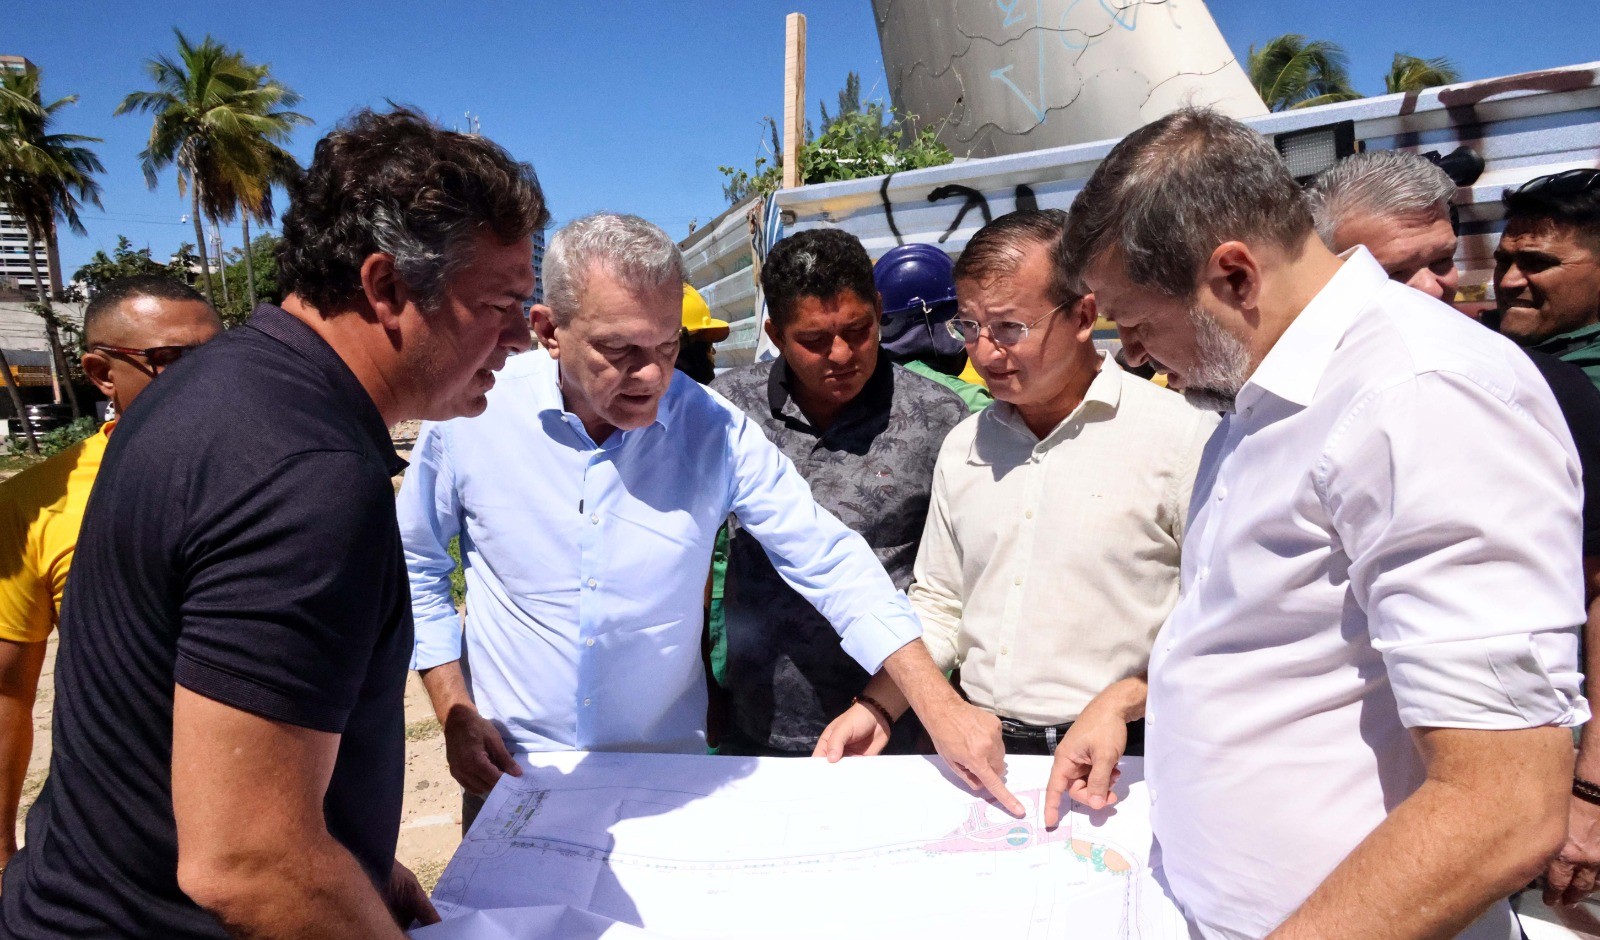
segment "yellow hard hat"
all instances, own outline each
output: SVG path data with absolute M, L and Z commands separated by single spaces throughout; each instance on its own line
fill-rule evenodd
M 698 291 L 686 282 L 683 286 L 682 327 L 695 339 L 713 343 L 722 341 L 728 336 L 730 327 L 727 322 L 712 317 L 709 306 Z

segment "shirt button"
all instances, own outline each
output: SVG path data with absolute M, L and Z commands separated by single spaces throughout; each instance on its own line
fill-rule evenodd
M 595 641 L 592 637 L 586 640 L 586 647 L 592 647 L 595 645 Z
M 1220 501 L 1224 500 L 1227 493 L 1226 487 L 1219 487 L 1217 491 L 1217 500 Z
M 1009 655 L 1009 647 L 1005 646 L 1002 646 L 999 651 L 1001 655 Z
M 588 588 L 592 589 L 596 588 L 598 583 L 596 579 L 590 578 L 586 583 Z
M 1014 585 L 1019 586 L 1023 584 L 1023 578 L 1019 576 L 1014 578 Z
M 1025 518 L 1029 519 L 1033 518 L 1034 514 L 1033 510 L 1030 509 L 1025 512 Z
M 586 697 L 583 701 L 583 705 L 586 707 L 590 706 L 592 700 Z

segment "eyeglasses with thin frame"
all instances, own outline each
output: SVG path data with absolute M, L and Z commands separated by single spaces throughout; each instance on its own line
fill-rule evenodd
M 1028 335 L 1031 329 L 1064 307 L 1069 305 L 1070 301 L 1058 305 L 1031 323 L 1024 324 L 1016 321 L 1004 320 L 985 326 L 973 320 L 958 318 L 947 321 L 946 328 L 951 335 L 968 345 L 976 344 L 983 333 L 987 332 L 992 342 L 999 346 L 1012 346 L 1023 341 Z
M 108 344 L 94 344 L 90 346 L 90 351 L 99 351 L 125 358 L 139 358 L 154 372 L 159 372 L 179 360 L 183 355 L 197 347 L 197 345 L 176 345 L 151 347 L 142 349 L 117 346 Z
M 1579 168 L 1534 178 L 1516 189 L 1514 195 L 1534 194 L 1560 197 L 1580 194 L 1600 185 L 1600 169 Z

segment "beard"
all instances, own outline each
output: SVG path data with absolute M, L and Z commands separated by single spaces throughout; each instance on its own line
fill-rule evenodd
M 1195 332 L 1197 348 L 1196 363 L 1193 369 L 1181 377 L 1183 385 L 1181 392 L 1192 405 L 1203 410 L 1232 413 L 1237 395 L 1249 378 L 1252 370 L 1250 353 L 1245 344 L 1224 329 L 1216 319 L 1197 304 L 1189 308 L 1188 315 Z

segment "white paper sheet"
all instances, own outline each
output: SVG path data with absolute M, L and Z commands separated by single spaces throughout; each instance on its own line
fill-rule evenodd
M 533 754 L 522 778 L 504 777 L 440 880 L 433 898 L 447 923 L 414 932 L 417 938 L 612 938 L 605 925 L 629 925 L 661 938 L 971 937 L 1184 940 L 1189 932 L 1152 867 L 1149 816 L 1140 760 L 1125 760 L 1115 810 L 1093 813 L 1077 803 L 1057 830 L 1044 830 L 1041 804 L 1049 759 L 1009 757 L 1009 781 L 1029 812 L 1019 820 L 952 781 L 937 760 L 913 757 L 850 759 L 831 765 L 821 760 L 630 754 Z M 475 912 L 496 912 L 476 919 L 483 933 L 462 932 Z

